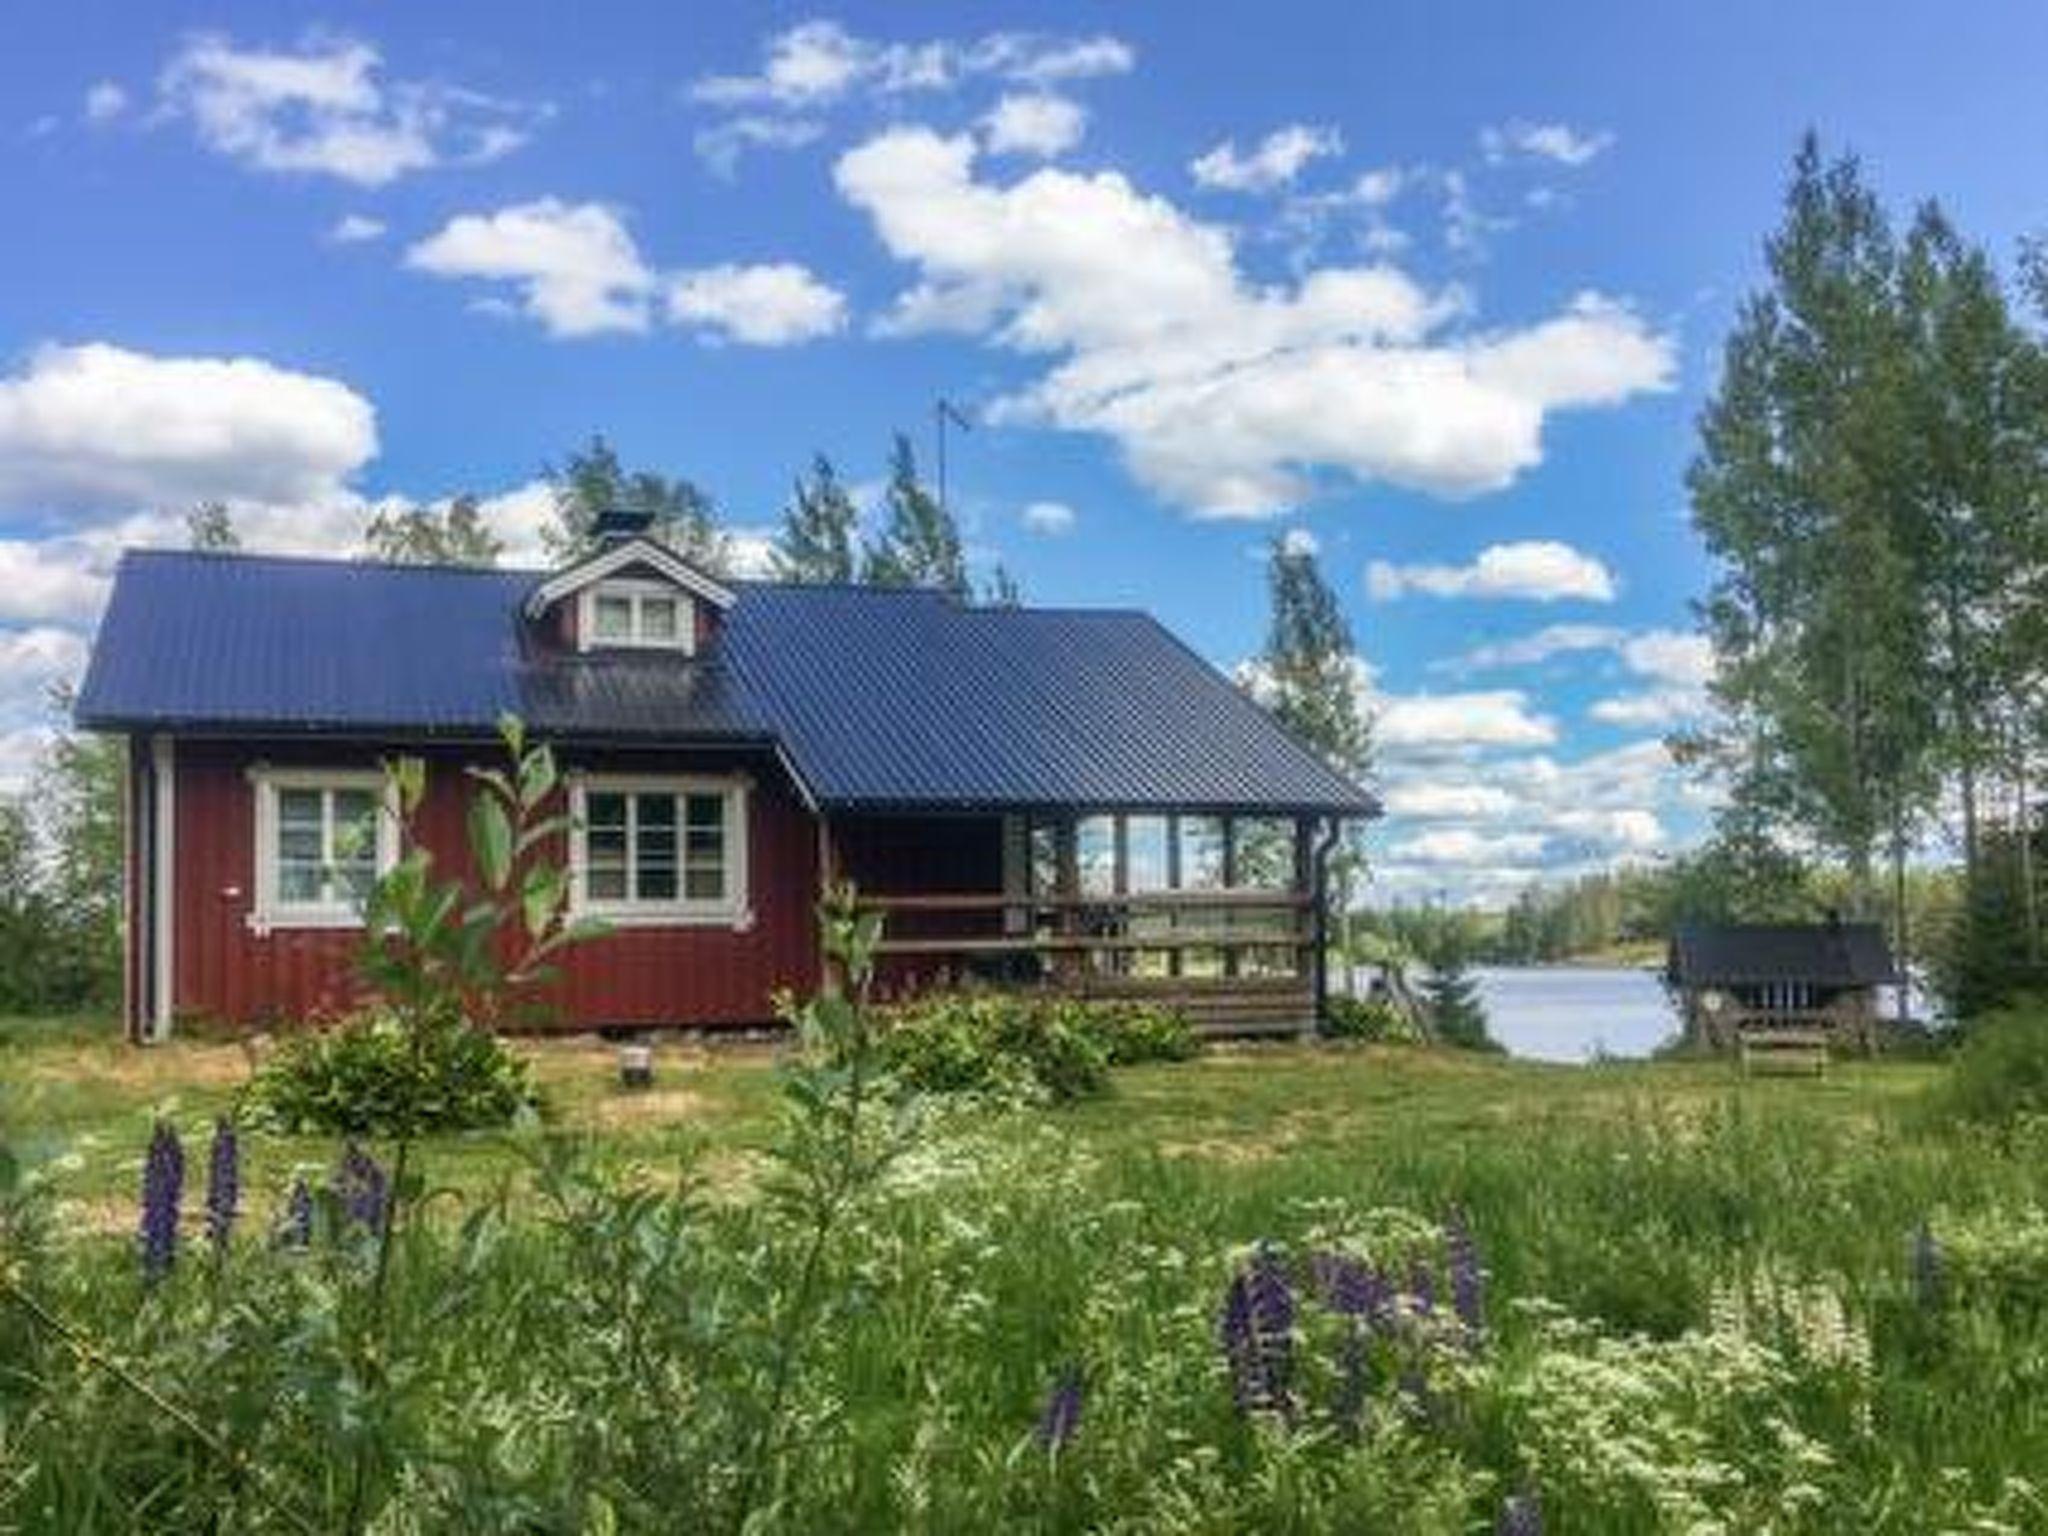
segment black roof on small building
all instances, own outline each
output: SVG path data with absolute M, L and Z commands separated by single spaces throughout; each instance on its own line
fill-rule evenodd
M 1877 986 L 1899 980 L 1898 970 L 1881 927 L 1873 923 L 1831 921 L 1811 924 L 1683 924 L 1673 933 L 1666 973 L 1677 986 L 1690 987 L 1796 982 L 1838 987 Z

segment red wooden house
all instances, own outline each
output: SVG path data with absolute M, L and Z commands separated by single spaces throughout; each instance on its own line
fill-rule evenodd
M 396 852 L 379 763 L 401 753 L 425 758 L 431 774 L 422 834 L 444 860 L 462 858 L 465 764 L 495 760 L 495 721 L 511 712 L 555 747 L 569 786 L 574 903 L 614 929 L 570 954 L 561 991 L 569 1028 L 743 1026 L 768 1021 L 774 992 L 819 981 L 814 905 L 823 881 L 846 877 L 887 913 L 884 985 L 904 989 L 950 978 L 1168 996 L 1224 1028 L 1303 1028 L 1320 1008 L 1319 925 L 1324 862 L 1340 821 L 1374 813 L 1371 798 L 1298 746 L 1239 691 L 1148 617 L 1136 612 L 969 607 L 932 591 L 721 581 L 614 518 L 597 553 L 560 572 L 461 569 L 185 552 L 132 552 L 123 559 L 76 710 L 82 726 L 126 735 L 129 761 L 128 1024 L 138 1038 L 165 1037 L 183 1017 L 259 1025 L 337 1013 L 355 1000 L 351 968 L 361 894 Z

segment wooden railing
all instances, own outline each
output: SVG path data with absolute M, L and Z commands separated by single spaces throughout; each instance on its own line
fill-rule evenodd
M 862 895 L 861 905 L 890 919 L 876 953 L 904 965 L 991 962 L 1038 956 L 1045 965 L 1030 981 L 1093 996 L 1149 997 L 1171 1002 L 1204 1027 L 1233 1032 L 1297 1030 L 1307 1025 L 1312 1008 L 1313 902 L 1301 893 L 1266 888 L 1031 896 L 981 892 Z M 1134 966 L 1137 956 L 1162 956 L 1164 972 L 1143 973 Z M 1287 963 L 1270 969 L 1262 962 L 1283 954 Z

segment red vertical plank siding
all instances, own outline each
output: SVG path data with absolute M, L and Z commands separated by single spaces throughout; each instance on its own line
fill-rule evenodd
M 177 744 L 175 1009 L 181 1014 L 244 1024 L 286 1023 L 337 1014 L 361 1000 L 352 971 L 360 930 L 276 928 L 262 935 L 249 926 L 255 883 L 255 795 L 248 771 L 256 763 L 347 768 L 375 764 L 379 754 L 365 748 L 188 741 Z M 816 985 L 814 824 L 772 763 L 750 764 L 748 871 L 752 926 L 623 928 L 565 952 L 559 990 L 562 1027 L 753 1024 L 772 1018 L 772 993 L 781 988 L 807 990 Z M 428 750 L 428 793 L 419 818 L 420 836 L 444 871 L 467 871 L 464 820 L 471 793 L 462 771 L 465 761 L 491 761 L 487 751 Z M 639 754 L 629 764 L 634 772 L 705 771 L 701 757 Z M 602 769 L 614 764 L 564 749 L 563 765 Z M 714 771 L 733 771 L 728 759 Z

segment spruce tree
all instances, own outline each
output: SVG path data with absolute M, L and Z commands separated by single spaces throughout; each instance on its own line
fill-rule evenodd
M 715 573 L 724 572 L 729 556 L 718 528 L 712 498 L 687 479 L 667 477 L 653 471 L 626 471 L 612 445 L 601 435 L 594 435 L 584 448 L 571 454 L 563 466 L 547 471 L 554 498 L 554 519 L 541 535 L 552 558 L 564 563 L 586 556 L 594 546 L 593 526 L 599 514 L 612 509 L 648 513 L 650 537 L 669 546 L 691 564 Z
M 786 580 L 808 583 L 844 583 L 856 578 L 855 537 L 859 514 L 829 459 L 819 452 L 807 476 L 799 476 L 776 543 L 775 560 L 778 573 Z
M 1460 948 L 1446 947 L 1436 954 L 1422 988 L 1432 1034 L 1439 1043 L 1462 1049 L 1491 1051 L 1500 1049 L 1489 1033 L 1487 1016 L 1477 983 Z
M 958 529 L 949 512 L 920 480 L 909 438 L 897 433 L 891 455 L 889 484 L 886 495 L 888 520 L 879 538 L 866 550 L 863 579 L 873 585 L 933 587 L 965 602 L 973 596 Z

